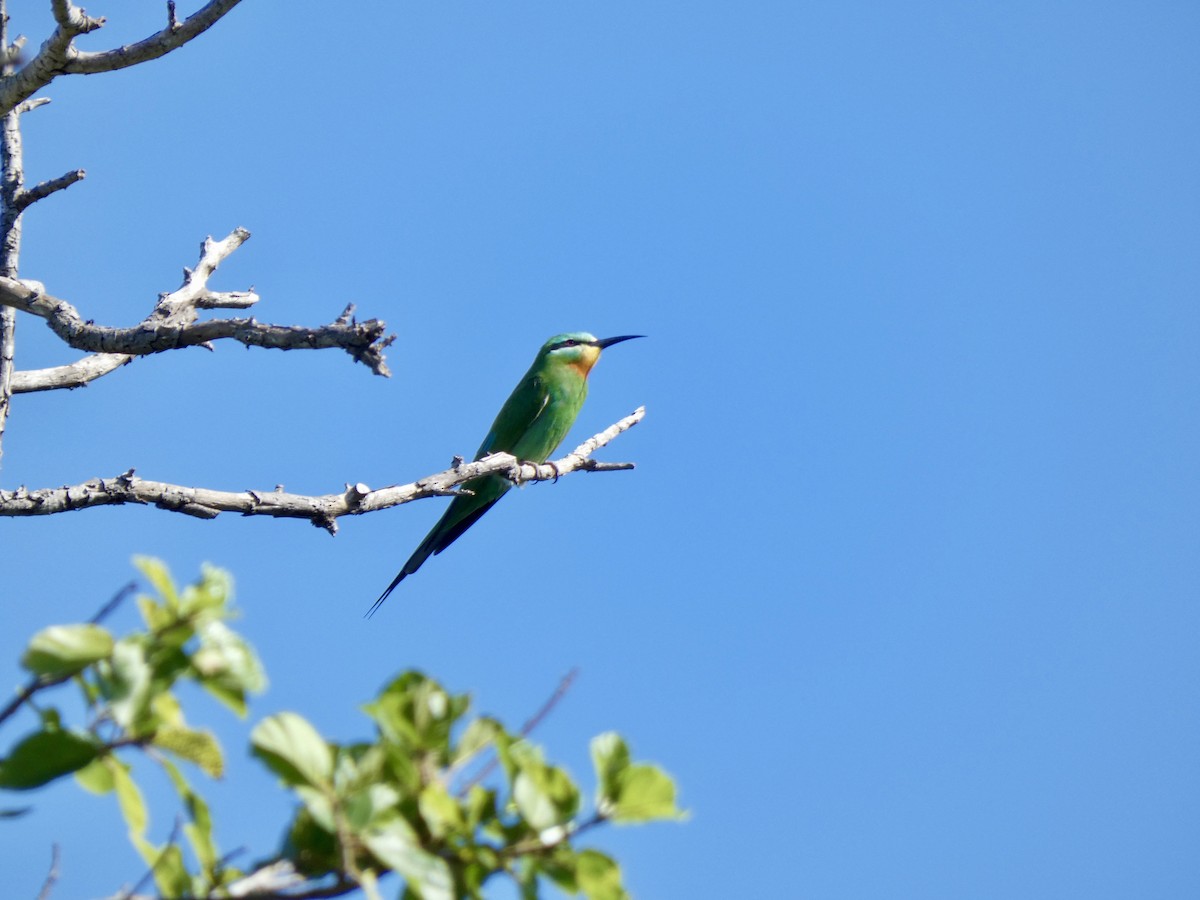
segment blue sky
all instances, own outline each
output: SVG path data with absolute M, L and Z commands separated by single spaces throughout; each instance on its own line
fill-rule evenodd
M 255 235 L 218 273 L 216 288 L 257 287 L 263 321 L 325 323 L 350 301 L 397 332 L 387 381 L 333 352 L 287 354 L 223 346 L 142 359 L 82 391 L 17 397 L 0 474 L 3 485 L 54 486 L 135 468 L 146 478 L 231 489 L 275 486 L 311 493 L 413 480 L 472 452 L 541 341 L 560 330 L 651 336 L 605 353 L 570 445 L 645 403 L 647 420 L 600 454 L 639 468 L 514 491 L 454 547 L 406 581 L 371 622 L 360 617 L 440 513 L 435 500 L 344 522 L 336 539 L 303 523 L 225 517 L 210 523 L 137 507 L 0 523 L 8 575 L 0 653 L 12 668 L 26 638 L 45 623 L 85 619 L 131 575 L 131 554 L 159 555 L 185 580 L 207 559 L 235 572 L 245 631 L 264 657 L 272 683 L 245 724 L 198 700 L 190 720 L 216 726 L 231 760 L 229 779 L 211 788 L 220 846 L 270 853 L 289 813 L 287 798 L 244 752 L 254 718 L 295 708 L 339 740 L 370 734 L 359 706 L 396 672 L 416 665 L 515 725 L 534 712 L 573 665 L 581 678 L 536 737 L 590 786 L 587 740 L 613 727 L 677 777 L 691 822 L 597 833 L 637 897 L 1179 897 L 1200 895 L 1200 653 L 1200 416 L 1200 113 L 1200 12 L 1187 3 L 765 3 L 543 4 L 245 4 L 187 49 L 147 67 L 53 84 L 54 104 L 25 117 L 30 180 L 83 166 L 89 178 L 27 215 L 22 270 L 102 323 L 132 324 L 194 259 L 199 239 L 244 225 Z M 59 898 L 105 895 L 142 875 L 113 802 L 64 785 L 38 796 L 36 813 L 7 827 L 0 862 L 14 897 L 37 893 L 55 840 L 64 846 Z M 109 26 L 80 45 L 98 49 L 161 27 L 158 4 L 136 13 L 112 4 Z M 39 323 L 21 323 L 19 368 L 71 360 Z M 49 29 L 48 9 L 13 22 L 36 45 Z M 159 785 L 153 836 L 165 837 L 174 813 Z

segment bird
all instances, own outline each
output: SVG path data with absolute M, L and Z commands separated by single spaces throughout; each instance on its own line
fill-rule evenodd
M 628 335 L 599 339 L 587 332 L 571 332 L 553 336 L 541 346 L 532 364 L 502 407 L 474 459 L 505 451 L 523 462 L 544 463 L 562 442 L 578 415 L 588 391 L 587 378 L 604 348 L 645 335 Z M 401 582 L 419 569 L 430 556 L 441 553 L 488 511 L 512 486 L 512 482 L 503 476 L 490 474 L 466 482 L 437 523 L 418 546 L 393 580 L 367 612 L 367 617 L 372 616 Z

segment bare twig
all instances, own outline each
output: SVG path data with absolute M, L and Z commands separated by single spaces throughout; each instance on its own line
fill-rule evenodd
M 181 816 L 177 815 L 167 841 L 155 860 L 148 869 L 135 884 L 117 895 L 120 900 L 132 900 L 144 886 L 148 885 L 153 878 L 156 870 L 172 847 L 176 845 L 183 824 Z
M 556 479 L 575 471 L 600 471 L 632 468 L 632 464 L 602 464 L 590 459 L 591 454 L 642 420 L 646 409 L 640 408 L 587 440 L 561 459 L 543 464 L 523 463 L 508 453 L 493 454 L 476 462 L 466 463 L 410 483 L 373 490 L 362 484 L 348 485 L 342 493 L 313 496 L 293 494 L 281 490 L 228 492 L 148 481 L 135 476 L 131 470 L 114 478 L 97 478 L 78 485 L 30 491 L 22 487 L 14 491 L 0 491 L 0 516 L 23 516 L 46 515 L 93 507 L 126 504 L 145 504 L 202 518 L 214 518 L 223 512 L 305 519 L 335 534 L 337 518 L 348 515 L 359 515 L 446 493 L 481 475 L 497 474 L 519 483 Z
M 51 865 L 41 889 L 37 896 L 37 900 L 48 900 L 51 894 L 52 890 L 60 875 L 59 869 L 60 861 L 60 848 L 58 843 L 52 844 Z
M 541 723 L 567 694 L 579 673 L 578 667 L 573 667 L 560 681 L 554 692 L 534 715 L 526 721 L 519 732 L 522 737 L 528 737 Z M 493 755 L 478 771 L 458 788 L 457 793 L 460 798 L 465 797 L 472 787 L 482 782 L 498 766 L 498 758 Z
M 250 232 L 239 227 L 222 240 L 206 239 L 201 247 L 200 260 L 194 269 L 184 269 L 184 283 L 175 291 L 162 295 L 149 315 L 133 328 L 116 328 L 97 325 L 85 319 L 71 303 L 48 294 L 41 283 L 0 276 L 0 305 L 42 317 L 56 334 L 73 348 L 103 354 L 109 358 L 80 361 L 71 370 L 53 369 L 23 378 L 20 386 L 25 391 L 83 384 L 124 364 L 128 357 L 146 355 L 187 346 L 200 346 L 219 339 L 232 339 L 246 345 L 282 349 L 312 349 L 341 348 L 378 375 L 390 376 L 383 351 L 393 340 L 385 336 L 386 324 L 379 320 L 355 321 L 352 304 L 332 323 L 314 328 L 268 324 L 251 319 L 198 320 L 199 310 L 248 308 L 260 300 L 254 291 L 217 292 L 208 288 L 208 280 L 222 262 L 250 237 Z
M 562 679 L 554 692 L 543 705 L 522 727 L 520 733 L 522 737 L 528 737 L 554 709 L 570 689 L 579 674 L 579 667 L 573 667 Z
M 9 702 L 0 711 L 0 724 L 7 720 L 28 700 L 38 692 L 65 682 L 74 676 L 69 674 L 61 677 L 46 679 L 36 676 L 26 683 Z M 120 605 L 136 588 L 136 584 L 131 582 L 123 587 L 88 621 L 92 624 L 98 624 Z

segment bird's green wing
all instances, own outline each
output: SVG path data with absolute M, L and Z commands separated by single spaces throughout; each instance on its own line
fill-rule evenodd
M 550 402 L 550 395 L 542 376 L 530 373 L 517 386 L 502 407 L 476 455 L 476 459 L 498 452 L 511 452 L 517 443 L 546 411 Z

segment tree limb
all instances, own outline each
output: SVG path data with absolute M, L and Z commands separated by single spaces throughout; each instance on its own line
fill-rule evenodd
M 95 353 L 140 356 L 182 347 L 204 345 L 219 339 L 233 339 L 246 345 L 280 349 L 314 349 L 341 348 L 380 376 L 390 376 L 383 351 L 394 339 L 383 336 L 387 324 L 375 319 L 357 323 L 350 304 L 335 322 L 315 328 L 259 323 L 254 318 L 198 320 L 199 310 L 250 307 L 260 300 L 255 292 L 218 292 L 208 289 L 208 280 L 220 263 L 250 237 L 249 231 L 239 227 L 221 241 L 205 239 L 196 269 L 184 269 L 184 282 L 176 291 L 161 295 L 152 312 L 137 325 L 126 329 L 102 326 L 86 320 L 71 303 L 48 294 L 39 282 L 0 277 L 0 305 L 44 318 L 52 331 L 73 348 Z M 20 381 L 23 392 L 80 385 L 124 365 L 126 358 L 80 360 L 69 372 L 58 368 L 25 374 Z
M 475 462 L 464 463 L 411 483 L 372 490 L 363 484 L 348 485 L 342 493 L 313 496 L 294 494 L 277 490 L 229 492 L 145 480 L 128 471 L 114 478 L 98 478 L 76 485 L 30 491 L 23 487 L 10 491 L 0 490 L 0 516 L 37 516 L 107 505 L 142 504 L 211 520 L 223 512 L 305 519 L 333 534 L 337 532 L 336 518 L 365 514 L 433 496 L 445 496 L 474 478 L 489 474 L 500 475 L 519 484 L 531 481 L 555 480 L 574 471 L 608 471 L 634 468 L 633 463 L 603 463 L 591 459 L 592 453 L 644 419 L 644 406 L 597 434 L 558 460 L 541 464 L 522 462 L 506 452 L 493 454 Z
M 13 394 L 59 389 L 71 389 L 81 387 L 102 376 L 132 361 L 135 357 L 125 354 L 90 354 L 73 363 L 55 367 L 32 370 L 21 370 L 13 373 L 11 390 Z
M 22 211 L 32 204 L 58 191 L 63 190 L 86 177 L 86 173 L 82 168 L 65 173 L 54 179 L 42 182 L 30 189 L 21 191 L 15 198 L 15 203 L 18 211 Z
M 184 45 L 208 29 L 237 5 L 240 0 L 213 0 L 182 22 L 176 21 L 173 13 L 169 16 L 166 28 L 138 42 L 105 51 L 95 52 L 80 52 L 74 45 L 74 38 L 102 27 L 105 19 L 90 17 L 68 0 L 52 0 L 52 8 L 57 27 L 40 48 L 37 54 L 17 71 L 0 80 L 0 115 L 4 114 L 62 74 L 94 74 L 116 70 L 158 58 Z

